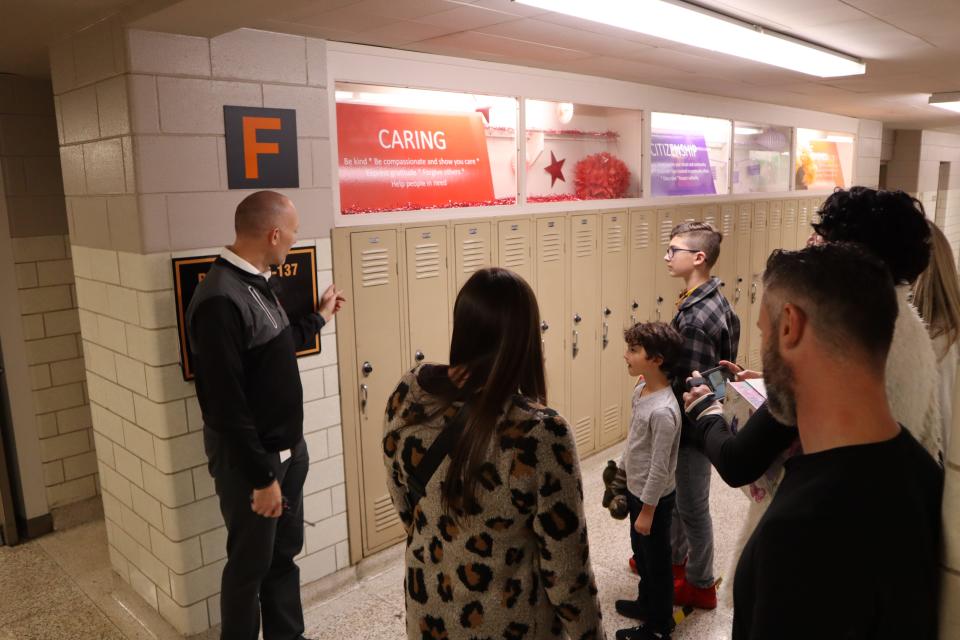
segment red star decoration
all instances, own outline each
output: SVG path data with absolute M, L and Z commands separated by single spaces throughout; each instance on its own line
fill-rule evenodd
M 562 169 L 565 159 L 557 160 L 552 150 L 550 154 L 551 158 L 551 162 L 544 170 L 551 175 L 551 186 L 552 188 L 558 179 L 565 182 L 565 179 L 562 172 Z

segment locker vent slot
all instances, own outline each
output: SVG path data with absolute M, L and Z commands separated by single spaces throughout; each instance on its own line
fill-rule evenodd
M 641 219 L 633 228 L 633 249 L 646 249 L 650 244 L 650 223 L 645 219 Z
M 587 448 L 591 445 L 593 434 L 593 421 L 592 417 L 585 417 L 576 422 L 574 427 L 576 444 L 579 450 Z
M 730 237 L 733 233 L 733 228 L 735 217 L 733 212 L 729 211 L 722 214 L 722 218 L 721 233 L 726 237 Z
M 527 264 L 528 251 L 524 236 L 506 236 L 504 243 L 504 255 L 503 266 L 508 267 L 521 267 Z
M 665 247 L 669 244 L 671 237 L 671 232 L 674 226 L 672 218 L 665 218 L 660 223 L 660 232 L 659 234 L 660 244 Z
M 754 230 L 762 230 L 766 229 L 768 225 L 768 221 L 766 213 L 760 212 L 754 217 L 755 226 L 754 224 Z
M 619 224 L 611 224 L 607 230 L 606 238 L 607 246 L 606 248 L 608 252 L 619 252 L 623 249 L 624 241 L 623 227 Z
M 560 232 L 546 232 L 541 237 L 541 258 L 543 262 L 556 262 L 560 261 L 562 254 L 562 241 Z
M 378 533 L 400 524 L 400 520 L 388 493 L 376 499 L 374 503 L 374 529 Z
M 576 257 L 588 257 L 594 255 L 595 249 L 595 237 L 592 228 L 578 229 L 575 236 L 575 253 Z
M 617 405 L 613 405 L 604 410 L 602 418 L 603 422 L 603 433 L 619 432 L 620 426 L 620 414 L 621 408 Z
M 716 229 L 718 225 L 717 224 L 716 216 L 711 214 L 705 214 L 704 217 L 703 222 L 708 223 Z
M 484 239 L 464 239 L 462 245 L 463 273 L 471 274 L 485 265 L 487 261 L 487 253 L 486 244 Z
M 751 229 L 751 215 L 749 210 L 741 210 L 739 214 L 738 227 L 738 232 L 745 234 L 749 233 Z
M 789 207 L 785 210 L 783 221 L 784 226 L 791 226 L 796 224 L 796 215 L 797 213 L 795 208 Z
M 782 215 L 778 212 L 772 212 L 769 216 L 769 224 L 770 228 L 775 229 L 779 229 L 781 225 L 782 221 Z
M 440 274 L 440 251 L 438 243 L 424 243 L 416 246 L 415 253 L 415 278 L 418 279 L 438 278 Z
M 388 284 L 390 279 L 389 270 L 389 253 L 387 249 L 369 249 L 363 251 L 361 255 L 361 281 L 363 287 L 368 287 Z

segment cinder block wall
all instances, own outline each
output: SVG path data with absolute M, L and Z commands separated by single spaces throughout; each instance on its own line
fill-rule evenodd
M 57 142 L 57 125 L 50 82 L 4 75 L 0 80 L 0 157 L 10 227 L 0 231 L 11 236 L 12 264 L 15 273 L 19 311 L 22 321 L 36 430 L 39 438 L 44 484 L 49 508 L 61 507 L 98 494 L 97 472 L 80 337 L 80 332 Z M 11 370 L 7 376 L 20 374 Z
M 71 228 L 70 235 L 96 447 L 112 562 L 116 571 L 181 632 L 192 635 L 220 622 L 218 595 L 225 552 L 225 532 L 203 450 L 201 416 L 192 383 L 182 381 L 172 279 L 171 257 L 217 252 L 233 239 L 233 212 L 238 202 L 250 192 L 227 190 L 222 106 L 247 105 L 297 109 L 300 189 L 284 190 L 301 212 L 300 244 L 314 244 L 318 250 L 318 279 L 321 289 L 332 281 L 329 232 L 333 224 L 324 41 L 242 29 L 213 39 L 124 30 L 109 20 L 52 47 L 51 62 L 61 130 L 61 157 Z M 322 332 L 323 354 L 299 360 L 305 395 L 305 429 L 312 462 L 306 485 L 306 518 L 318 525 L 306 528 L 306 545 L 299 563 L 304 584 L 349 565 L 334 322 Z

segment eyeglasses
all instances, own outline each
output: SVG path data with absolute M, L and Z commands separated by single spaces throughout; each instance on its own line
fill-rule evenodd
M 683 252 L 698 253 L 702 251 L 698 249 L 688 249 L 675 246 L 671 245 L 667 247 L 666 256 L 667 260 L 672 260 L 676 252 Z

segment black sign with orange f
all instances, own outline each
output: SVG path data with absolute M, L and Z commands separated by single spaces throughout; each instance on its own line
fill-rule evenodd
M 299 183 L 297 140 L 295 110 L 231 106 L 224 106 L 224 117 L 228 183 L 229 189 L 298 188 Z

